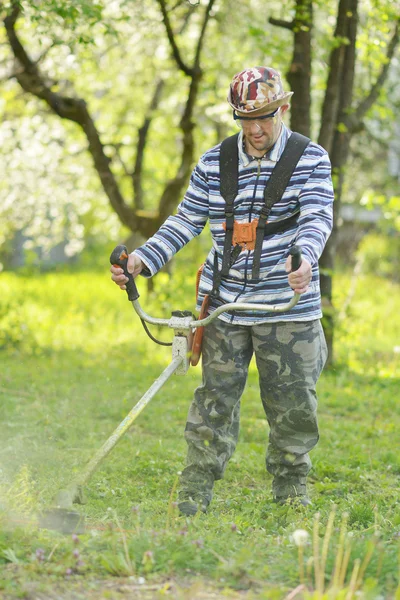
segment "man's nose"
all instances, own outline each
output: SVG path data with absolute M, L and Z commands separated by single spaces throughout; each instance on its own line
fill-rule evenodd
M 250 127 L 251 133 L 258 134 L 262 129 L 260 125 L 257 121 L 255 121 L 250 123 Z

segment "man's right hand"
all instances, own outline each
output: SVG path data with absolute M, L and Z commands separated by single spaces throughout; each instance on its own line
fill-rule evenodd
M 144 267 L 144 265 L 140 258 L 133 252 L 128 256 L 127 266 L 128 272 L 132 274 L 134 278 L 141 272 Z M 124 273 L 123 269 L 117 266 L 111 266 L 110 270 L 112 274 L 111 278 L 122 290 L 126 290 L 126 284 L 128 280 Z

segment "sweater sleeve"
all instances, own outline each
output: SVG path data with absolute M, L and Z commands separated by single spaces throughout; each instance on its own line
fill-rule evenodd
M 317 263 L 321 255 L 332 229 L 333 205 L 333 189 L 331 177 L 331 167 L 328 155 L 324 153 L 315 167 L 301 191 L 299 197 L 300 208 L 299 227 L 296 242 L 302 249 L 303 256 L 313 265 Z
M 146 277 L 150 277 L 157 273 L 169 260 L 193 238 L 200 234 L 207 222 L 209 211 L 209 190 L 206 166 L 202 157 L 192 173 L 188 188 L 182 201 L 179 205 L 176 214 L 169 217 L 155 234 L 144 244 L 134 251 L 146 265 L 141 274 Z

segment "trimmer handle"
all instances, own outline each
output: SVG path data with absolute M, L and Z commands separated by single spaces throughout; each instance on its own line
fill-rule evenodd
M 110 259 L 110 263 L 115 266 L 123 269 L 124 275 L 128 278 L 128 282 L 126 284 L 126 290 L 128 295 L 128 299 L 131 301 L 137 300 L 139 298 L 139 294 L 132 274 L 128 272 L 127 268 L 128 256 L 128 252 L 126 246 L 122 245 L 118 245 L 111 254 Z
M 302 263 L 301 247 L 296 245 L 293 245 L 289 250 L 289 254 L 290 254 L 292 258 L 291 265 L 291 272 L 293 272 L 299 269 Z

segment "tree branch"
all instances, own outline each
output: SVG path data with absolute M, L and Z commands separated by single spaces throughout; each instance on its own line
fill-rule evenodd
M 185 64 L 182 59 L 177 45 L 175 39 L 174 33 L 173 33 L 165 3 L 165 0 L 157 0 L 160 6 L 164 24 L 166 29 L 168 39 L 170 43 L 172 51 L 173 56 L 178 66 L 186 75 L 191 76 L 193 75 L 192 69 Z
M 122 167 L 123 171 L 125 175 L 126 176 L 130 178 L 132 177 L 132 173 L 129 169 L 121 155 L 120 150 L 123 145 L 122 143 L 109 143 L 108 145 L 115 149 L 115 153 Z
M 289 21 L 281 19 L 275 19 L 277 18 L 270 17 L 269 19 L 269 23 L 275 26 L 281 27 L 293 31 L 294 27 L 294 21 Z
M 64 96 L 53 91 L 50 85 L 41 74 L 38 67 L 27 54 L 16 34 L 14 26 L 21 10 L 15 0 L 11 14 L 5 19 L 5 23 L 8 40 L 18 66 L 15 76 L 23 90 L 43 100 L 61 118 L 76 122 L 84 132 L 89 144 L 88 148 L 93 158 L 96 170 L 112 207 L 120 218 L 121 222 L 134 232 L 138 232 L 145 237 L 150 237 L 175 207 L 183 186 L 188 178 L 192 167 L 194 150 L 194 141 L 193 134 L 194 124 L 192 119 L 202 73 L 200 66 L 200 57 L 207 27 L 215 0 L 209 0 L 204 16 L 203 22 L 195 48 L 194 66 L 191 68 L 183 62 L 171 26 L 166 8 L 165 0 L 158 0 L 174 58 L 180 70 L 191 78 L 188 96 L 180 123 L 182 134 L 182 143 L 181 162 L 175 177 L 166 184 L 159 203 L 159 210 L 149 213 L 141 209 L 141 188 L 142 164 L 152 113 L 158 103 L 162 84 L 157 87 L 147 116 L 139 132 L 139 139 L 136 159 L 135 170 L 131 175 L 134 180 L 134 191 L 138 192 L 136 208 L 126 205 L 110 167 L 111 159 L 106 156 L 99 134 L 83 99 Z
M 205 13 L 203 22 L 196 48 L 194 63 L 193 67 L 190 71 L 191 80 L 188 97 L 180 123 L 180 128 L 183 134 L 182 143 L 181 162 L 176 176 L 168 182 L 161 197 L 159 207 L 159 212 L 162 219 L 169 215 L 176 202 L 176 198 L 189 175 L 193 163 L 194 147 L 194 142 L 193 133 L 194 125 L 192 117 L 198 93 L 199 86 L 202 75 L 200 64 L 200 57 L 205 33 L 215 0 L 209 0 Z M 157 0 L 162 2 L 165 0 Z
M 396 23 L 394 31 L 387 48 L 386 60 L 382 66 L 381 71 L 375 83 L 371 88 L 367 96 L 361 101 L 356 109 L 355 109 L 351 123 L 351 131 L 353 132 L 359 125 L 365 115 L 376 101 L 389 72 L 390 64 L 399 41 L 399 37 L 400 17 Z
M 48 48 L 41 53 L 41 54 L 36 60 L 34 64 L 38 65 L 47 55 L 50 51 L 51 50 L 58 45 L 56 42 L 52 42 L 48 47 Z
M 199 69 L 200 60 L 200 56 L 204 39 L 205 34 L 208 23 L 212 9 L 215 0 L 209 0 L 208 5 L 205 12 L 203 23 L 198 41 L 195 56 L 193 69 L 196 71 Z
M 157 83 L 147 114 L 141 127 L 138 132 L 138 137 L 137 150 L 135 164 L 132 176 L 132 181 L 134 193 L 134 200 L 135 208 L 140 209 L 144 209 L 142 182 L 142 172 L 144 156 L 144 151 L 146 146 L 148 134 L 153 114 L 159 104 L 164 85 L 164 81 L 160 79 Z
M 15 76 L 23 90 L 45 101 L 50 108 L 61 118 L 75 122 L 81 127 L 85 134 L 88 142 L 88 147 L 93 159 L 94 164 L 106 194 L 113 208 L 120 218 L 121 222 L 132 229 L 136 229 L 138 225 L 134 211 L 125 202 L 110 167 L 111 160 L 106 156 L 99 134 L 87 109 L 86 102 L 82 99 L 63 96 L 52 91 L 45 82 L 37 66 L 30 58 L 21 43 L 15 31 L 15 25 L 20 13 L 19 5 L 14 4 L 11 14 L 4 19 L 7 37 L 14 56 L 20 68 L 16 70 Z

